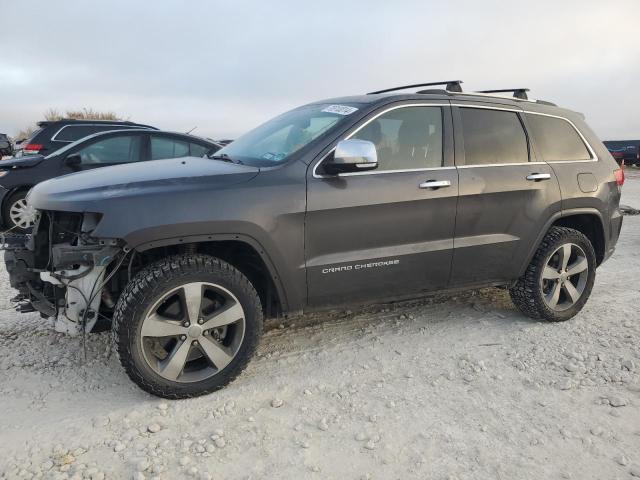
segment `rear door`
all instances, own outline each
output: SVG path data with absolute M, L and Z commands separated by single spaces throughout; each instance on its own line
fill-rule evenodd
M 445 287 L 450 273 L 458 184 L 457 172 L 453 164 L 453 142 L 450 107 L 446 102 L 432 104 L 406 104 L 387 107 L 369 116 L 346 137 L 372 141 L 376 146 L 379 163 L 377 170 L 329 176 L 323 174 L 321 161 L 309 170 L 305 238 L 308 302 L 310 306 L 340 304 L 405 295 L 420 291 Z M 443 186 L 433 189 L 434 182 Z
M 467 286 L 512 280 L 518 276 L 520 269 L 539 233 L 552 214 L 560 210 L 561 203 L 559 187 L 554 172 L 547 164 L 536 157 L 525 129 L 521 109 L 485 104 L 460 104 L 452 107 L 456 134 L 456 163 L 458 167 L 460 185 L 455 234 L 455 244 L 451 277 L 451 286 Z

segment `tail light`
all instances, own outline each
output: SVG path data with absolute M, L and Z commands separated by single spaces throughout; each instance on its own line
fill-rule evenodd
M 614 171 L 614 174 L 616 182 L 618 186 L 622 186 L 623 185 L 625 180 L 624 167 L 624 162 L 623 162 L 620 168 Z
M 43 147 L 43 145 L 39 144 L 27 144 L 23 149 L 23 153 L 28 154 L 38 154 L 39 152 Z

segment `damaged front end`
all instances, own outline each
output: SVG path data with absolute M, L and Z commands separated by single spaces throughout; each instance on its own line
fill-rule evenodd
M 41 316 L 55 321 L 56 330 L 71 333 L 90 332 L 101 317 L 108 321 L 114 304 L 109 288 L 104 288 L 121 266 L 127 256 L 128 250 L 121 240 L 96 238 L 92 234 L 100 219 L 100 214 L 40 211 L 31 235 L 5 237 L 2 241 L 5 252 L 5 262 L 11 285 L 20 293 L 13 299 L 19 312 L 40 312 Z

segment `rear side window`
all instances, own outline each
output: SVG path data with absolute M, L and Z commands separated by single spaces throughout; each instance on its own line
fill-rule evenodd
M 350 138 L 370 141 L 375 145 L 378 159 L 378 171 L 389 170 L 398 170 L 441 167 L 443 163 L 443 130 L 442 109 L 438 107 L 406 107 L 393 109 L 381 115 L 366 125 Z
M 66 125 L 56 132 L 52 138 L 53 141 L 68 142 L 73 142 L 92 134 L 100 132 L 131 128 L 131 126 L 115 125 Z
M 151 136 L 151 160 L 175 158 L 189 156 L 189 143 L 170 138 L 165 137 Z
M 207 146 L 194 143 L 189 143 L 190 156 L 197 157 L 202 157 L 209 152 L 212 148 Z
M 529 152 L 526 134 L 517 113 L 513 112 L 478 108 L 461 108 L 460 111 L 462 120 L 465 156 L 465 165 L 478 165 L 516 163 L 529 162 Z
M 588 160 L 592 157 L 584 143 L 572 125 L 564 119 L 532 114 L 527 114 L 527 121 L 531 129 L 535 143 L 545 161 L 567 161 Z
M 140 150 L 141 140 L 140 136 L 128 135 L 130 136 L 113 137 L 98 141 L 76 152 L 81 156 L 81 165 L 129 163 L 140 161 Z

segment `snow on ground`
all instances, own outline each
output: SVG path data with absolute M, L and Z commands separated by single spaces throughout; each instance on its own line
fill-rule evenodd
M 82 358 L 80 341 L 51 331 L 34 315 L 18 315 L 9 309 L 10 291 L 4 270 L 0 272 L 0 413 L 0 478 L 183 478 L 246 479 L 278 478 L 343 479 L 431 478 L 438 479 L 623 479 L 640 474 L 640 216 L 626 216 L 616 255 L 599 269 L 594 292 L 582 313 L 568 323 L 550 324 L 528 320 L 514 309 L 505 291 L 494 289 L 301 317 L 283 324 L 269 323 L 258 354 L 238 380 L 219 393 L 184 401 L 164 401 L 139 391 L 124 374 L 111 351 L 108 333 L 88 336 L 86 361 Z M 640 208 L 640 176 L 631 172 L 623 189 L 623 203 Z

